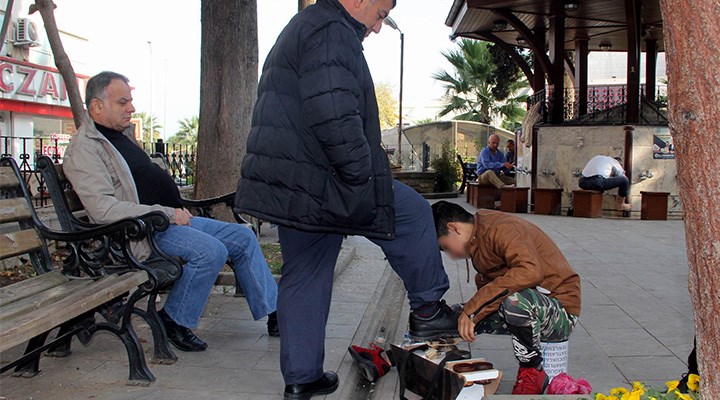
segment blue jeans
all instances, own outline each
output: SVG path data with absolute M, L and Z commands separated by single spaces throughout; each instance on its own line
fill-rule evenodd
M 343 239 L 342 235 L 327 233 L 311 233 L 280 226 L 278 232 L 284 261 L 280 283 L 278 303 L 278 323 L 282 333 L 280 354 L 282 374 L 287 385 L 310 383 L 322 377 L 325 351 L 325 331 L 332 294 L 334 270 Z M 397 181 L 393 181 L 396 231 L 394 240 L 372 240 L 385 254 L 391 267 L 401 278 L 407 291 L 411 309 L 415 309 L 423 304 L 441 299 L 449 287 L 449 281 L 443 266 L 429 202 L 412 189 Z
M 623 197 L 628 197 L 630 185 L 629 179 L 625 176 L 616 176 L 608 178 L 598 175 L 590 177 L 585 177 L 583 176 L 579 178 L 579 187 L 584 190 L 595 190 L 603 192 L 614 188 L 618 188 L 618 196 Z
M 175 281 L 164 306 L 165 311 L 177 324 L 190 328 L 195 328 L 202 314 L 213 286 L 220 271 L 230 255 L 234 271 L 242 287 L 254 319 L 259 319 L 276 310 L 277 298 L 277 285 L 272 275 L 256 238 L 252 230 L 242 225 L 193 216 L 189 226 L 171 225 L 165 232 L 155 232 L 154 237 L 159 248 L 168 256 L 182 258 L 185 262 L 181 277 Z

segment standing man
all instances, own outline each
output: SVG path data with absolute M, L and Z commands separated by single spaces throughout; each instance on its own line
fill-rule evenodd
M 630 184 L 629 179 L 625 176 L 625 172 L 620 163 L 621 159 L 602 155 L 598 155 L 591 159 L 582 171 L 582 175 L 579 179 L 579 187 L 584 190 L 595 190 L 603 192 L 614 188 L 618 188 L 617 209 L 621 211 L 631 211 L 631 205 L 626 203 L 626 199 L 629 193 Z
M 457 335 L 457 313 L 440 300 L 449 287 L 434 233 L 432 214 L 428 202 L 406 185 L 393 180 L 388 161 L 382 146 L 375 88 L 363 52 L 363 39 L 380 31 L 383 21 L 395 5 L 395 0 L 319 0 L 295 16 L 283 30 L 264 65 L 235 204 L 243 212 L 277 224 L 284 263 L 279 287 L 278 316 L 281 335 L 281 368 L 285 383 L 285 399 L 304 399 L 334 392 L 338 386 L 337 374 L 323 369 L 325 330 L 331 298 L 334 268 L 344 235 L 363 235 L 381 247 L 391 266 L 404 282 L 412 311 L 410 318 L 410 334 L 417 338 Z
M 134 126 L 130 121 L 135 110 L 128 79 L 120 74 L 106 71 L 94 76 L 87 82 L 85 99 L 88 111 L 78 132 L 71 140 L 63 159 L 63 170 L 83 204 L 92 222 L 103 224 L 156 211 L 164 212 L 171 224 L 166 231 L 154 233 L 155 242 L 160 250 L 169 256 L 182 258 L 185 262 L 181 277 L 175 281 L 159 314 L 172 344 L 181 351 L 204 351 L 208 345 L 191 331 L 198 323 L 218 274 L 230 256 L 254 318 L 259 319 L 269 315 L 274 320 L 277 298 L 277 287 L 253 231 L 243 225 L 192 216 L 182 205 L 179 190 L 171 177 L 150 159 L 134 138 Z M 135 256 L 143 260 L 150 255 L 150 247 L 146 241 L 134 243 Z M 275 325 L 269 320 L 268 329 L 270 334 L 277 330 Z
M 509 176 L 509 172 L 513 167 L 512 163 L 507 161 L 504 153 L 499 150 L 500 137 L 496 134 L 492 134 L 488 139 L 488 146 L 482 150 L 478 156 L 477 163 L 477 173 L 478 177 L 477 181 L 480 185 L 487 186 L 494 186 L 498 189 L 507 186 L 515 184 L 515 179 Z

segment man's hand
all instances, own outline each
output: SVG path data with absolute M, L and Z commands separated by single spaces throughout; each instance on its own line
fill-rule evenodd
M 504 167 L 508 169 L 509 170 L 513 168 L 515 166 L 512 163 L 506 162 L 504 163 Z
M 458 330 L 461 338 L 467 342 L 475 342 L 475 335 L 474 331 L 475 325 L 469 316 L 464 312 L 462 312 L 458 320 Z
M 190 219 L 192 218 L 192 214 L 186 209 L 182 208 L 176 208 L 175 211 L 175 224 L 179 226 L 181 226 L 185 225 L 190 226 Z

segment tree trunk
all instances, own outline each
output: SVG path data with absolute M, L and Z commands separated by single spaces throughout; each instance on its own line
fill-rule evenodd
M 683 206 L 689 267 L 689 288 L 695 312 L 695 322 L 698 346 L 697 351 L 701 377 L 701 398 L 707 400 L 720 399 L 720 339 L 720 175 L 716 172 L 720 150 L 720 78 L 716 64 L 720 57 L 720 9 L 716 0 L 660 0 L 664 21 L 666 52 L 668 71 L 668 93 L 670 128 L 676 144 L 677 154 L 678 179 Z
M 257 95 L 258 64 L 257 17 L 257 0 L 202 0 L 201 7 L 202 32 L 201 49 L 201 88 L 196 178 L 195 182 L 196 198 L 201 199 L 235 191 L 240 175 L 241 163 L 246 151 L 246 141 L 250 129 L 253 106 Z
M 84 110 L 83 102 L 79 90 L 76 75 L 69 58 L 64 49 L 59 33 L 54 15 L 54 10 L 56 7 L 52 0 L 35 0 L 35 3 L 30 6 L 30 15 L 39 10 L 42 17 L 57 69 L 58 69 L 65 83 L 76 128 L 80 127 Z
M 0 49 L 1 49 L 6 39 L 10 21 L 12 16 L 12 12 L 14 0 L 8 0 L 7 2 L 3 20 L 2 25 L 0 28 Z
M 298 11 L 300 11 L 310 5 L 315 3 L 316 0 L 298 0 Z

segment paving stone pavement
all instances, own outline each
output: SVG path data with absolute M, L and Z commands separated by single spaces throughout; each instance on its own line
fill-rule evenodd
M 661 387 L 667 379 L 676 379 L 685 369 L 685 360 L 692 347 L 693 336 L 692 309 L 687 288 L 687 268 L 682 221 L 651 221 L 604 219 L 585 219 L 556 216 L 523 215 L 543 228 L 558 244 L 582 278 L 583 311 L 570 343 L 569 375 L 586 378 L 596 390 L 602 391 L 637 380 Z M 72 356 L 62 359 L 44 357 L 41 361 L 41 374 L 31 379 L 10 377 L 9 372 L 0 376 L 0 398 L 21 400 L 32 399 L 281 399 L 283 387 L 278 361 L 279 339 L 266 336 L 265 321 L 253 321 L 245 301 L 220 288 L 212 295 L 197 333 L 210 345 L 206 353 L 178 353 L 179 359 L 175 365 L 150 365 L 158 380 L 149 387 L 125 386 L 127 360 L 121 342 L 108 334 L 98 333 L 88 348 L 75 343 Z M 397 374 L 393 371 L 378 384 L 370 386 L 357 379 L 346 349 L 349 344 L 364 344 L 368 337 L 368 317 L 385 305 L 382 298 L 376 298 L 389 279 L 388 266 L 381 251 L 364 238 L 349 237 L 345 242 L 356 249 L 356 257 L 335 281 L 326 345 L 326 369 L 338 370 L 343 380 L 339 391 L 326 399 L 348 399 L 353 398 L 396 399 Z M 470 347 L 475 357 L 485 357 L 506 373 L 499 393 L 510 393 L 517 369 L 509 337 L 481 336 Z M 466 301 L 475 291 L 466 281 L 465 263 L 444 259 L 451 283 L 446 299 L 451 303 Z M 397 310 L 402 329 L 409 312 L 406 304 Z M 138 323 L 140 336 L 147 342 L 150 338 L 147 328 Z M 23 350 L 17 348 L 1 356 L 0 363 Z M 390 340 L 401 340 L 403 329 L 399 330 Z M 148 360 L 152 350 L 148 342 L 145 348 Z

